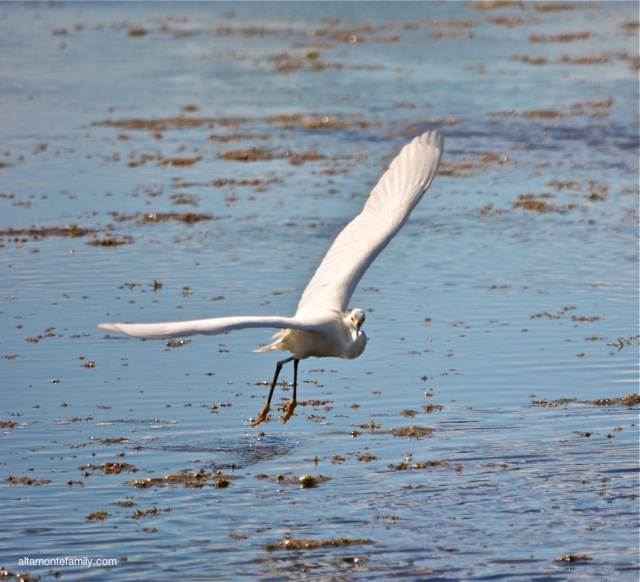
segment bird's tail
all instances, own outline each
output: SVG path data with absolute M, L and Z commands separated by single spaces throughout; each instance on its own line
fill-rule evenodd
M 280 344 L 281 344 L 285 336 L 289 333 L 290 329 L 282 329 L 272 336 L 272 339 L 277 339 L 274 342 L 264 346 L 262 346 L 254 350 L 254 352 L 264 352 L 275 349 L 283 349 Z

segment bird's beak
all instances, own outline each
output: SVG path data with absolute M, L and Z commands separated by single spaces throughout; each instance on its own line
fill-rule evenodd
M 353 323 L 358 331 L 360 331 L 360 329 L 364 322 L 364 319 L 362 318 L 357 318 L 353 317 L 352 320 Z

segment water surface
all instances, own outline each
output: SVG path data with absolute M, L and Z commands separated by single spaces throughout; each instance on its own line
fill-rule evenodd
M 3 4 L 0 10 L 0 70 L 2 329 L 2 439 L 0 566 L 39 579 L 313 579 L 638 579 L 638 456 L 638 7 L 636 3 L 491 5 L 487 3 L 114 3 Z M 311 360 L 301 363 L 298 414 L 283 428 L 274 408 L 272 422 L 250 429 L 263 403 L 278 355 L 253 353 L 270 335 L 261 329 L 174 344 L 110 337 L 95 326 L 100 321 L 158 321 L 235 314 L 292 314 L 302 290 L 336 234 L 359 209 L 389 161 L 412 136 L 435 127 L 445 135 L 445 153 L 439 176 L 400 234 L 366 274 L 351 303 L 367 311 L 368 350 L 357 361 Z M 94 559 L 92 567 L 22 562 L 66 557 Z M 280 407 L 292 393 L 285 384 L 273 400 Z

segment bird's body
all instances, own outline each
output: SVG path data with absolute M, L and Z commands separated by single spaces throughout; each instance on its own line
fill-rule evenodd
M 142 324 L 116 323 L 99 324 L 100 328 L 146 339 L 164 339 L 198 334 L 215 335 L 238 329 L 270 327 L 281 329 L 275 334 L 273 343 L 256 351 L 275 349 L 291 352 L 292 356 L 278 363 L 267 402 L 253 425 L 266 420 L 272 395 L 282 366 L 289 361 L 294 361 L 294 396 L 285 408 L 284 422 L 291 417 L 296 404 L 297 370 L 299 361 L 311 357 L 334 357 L 352 359 L 360 356 L 366 347 L 367 339 L 361 328 L 366 316 L 361 309 L 346 310 L 354 290 L 367 268 L 401 228 L 435 176 L 442 153 L 442 136 L 436 131 L 425 133 L 415 138 L 402 149 L 371 193 L 361 213 L 344 228 L 332 245 L 303 293 L 294 317 L 246 316 L 226 317 L 177 322 Z
M 313 326 L 313 331 L 302 329 L 283 329 L 274 336 L 275 342 L 255 351 L 265 351 L 271 349 L 278 349 L 291 352 L 296 360 L 305 359 L 309 357 L 335 357 L 347 359 L 357 358 L 365 349 L 367 340 L 366 335 L 360 329 L 365 317 L 361 309 L 356 309 L 346 315 L 336 310 L 322 315 Z

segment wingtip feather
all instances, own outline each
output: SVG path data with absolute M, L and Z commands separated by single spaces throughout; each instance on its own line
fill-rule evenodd
M 107 330 L 110 331 L 118 331 L 116 324 L 110 323 L 99 323 L 97 327 L 101 329 Z

